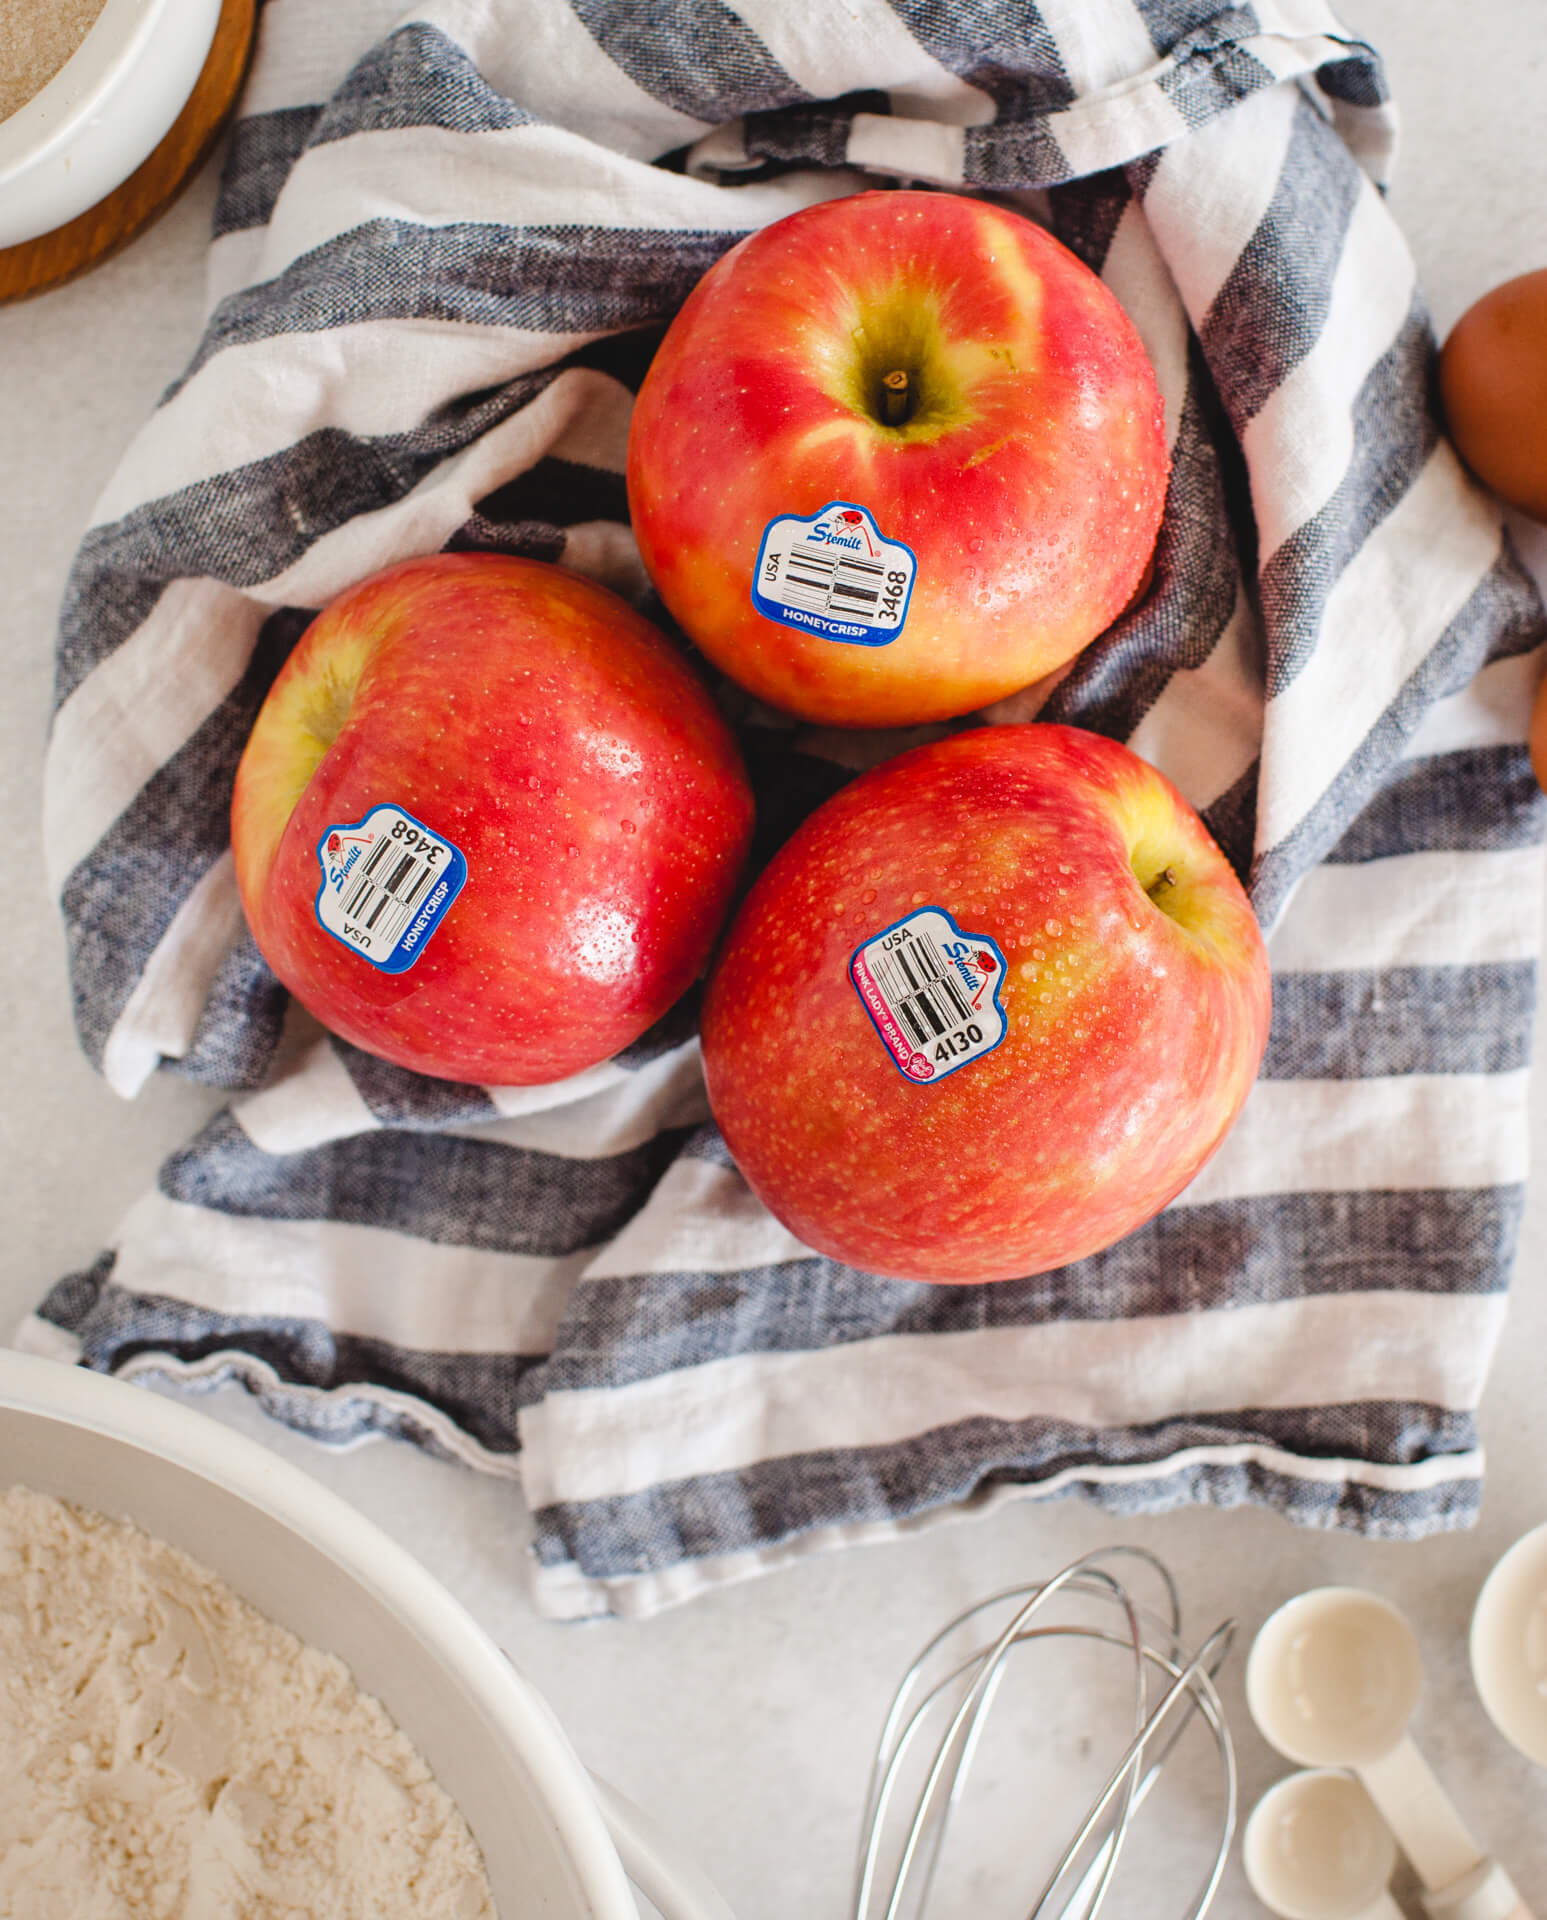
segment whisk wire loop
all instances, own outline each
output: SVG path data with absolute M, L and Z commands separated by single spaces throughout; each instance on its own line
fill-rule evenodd
M 934 1841 L 919 1871 L 923 1879 L 916 1891 L 916 1909 L 921 1912 L 933 1880 L 950 1813 L 965 1786 L 967 1773 L 989 1706 L 1003 1676 L 1005 1655 L 1017 1641 L 1028 1637 L 1023 1624 L 1047 1601 L 1065 1587 L 1087 1587 L 1095 1581 L 1127 1611 L 1136 1651 L 1142 1640 L 1134 1607 L 1119 1584 L 1093 1563 L 1096 1556 L 1088 1556 L 1043 1583 L 1008 1589 L 967 1609 L 938 1633 L 912 1662 L 895 1695 L 872 1770 L 865 1820 L 868 1842 L 860 1853 L 854 1911 L 861 1920 L 869 1913 L 885 1816 L 902 1761 L 929 1705 L 958 1679 L 974 1674 L 941 1739 L 904 1843 L 883 1920 L 898 1920 L 925 1834 L 933 1829 Z M 963 1625 L 996 1605 L 1024 1597 L 1022 1604 L 986 1655 L 981 1649 L 930 1689 L 905 1726 L 901 1723 L 910 1690 L 920 1682 L 927 1663 Z M 946 1787 L 945 1806 L 935 1812 L 942 1784 Z
M 1125 1831 L 1125 1823 L 1146 1795 L 1195 1710 L 1202 1710 L 1217 1738 L 1225 1725 L 1211 1682 L 1235 1636 L 1235 1622 L 1230 1619 L 1217 1628 L 1185 1668 L 1146 1646 L 1143 1657 L 1171 1677 L 1171 1686 L 1117 1764 L 1039 1895 L 1028 1920 L 1045 1920 L 1056 1891 L 1096 1833 L 1120 1786 L 1144 1761 L 1147 1747 L 1180 1701 L 1187 1707 L 1142 1778 L 1138 1790 L 1127 1795 L 1117 1826 L 1104 1839 L 1086 1879 L 1104 1855 L 1106 1860 L 1096 1890 L 1084 1904 L 1078 1904 L 1086 1883 L 1060 1911 L 1095 1920 Z M 1212 1902 L 1228 1851 L 1228 1834 L 1235 1826 L 1237 1787 L 1233 1749 L 1227 1742 L 1222 1751 L 1224 1769 L 1227 1836 L 1188 1918 L 1198 1920 Z M 1052 1632 L 1072 1632 L 1116 1646 L 1128 1645 L 1121 1636 L 1089 1629 L 1048 1629 Z M 1208 1683 L 1207 1693 L 1197 1691 L 1201 1683 Z
M 1123 1650 L 1133 1656 L 1134 1720 L 1132 1737 L 1038 1897 L 1028 1920 L 1097 1920 L 1135 1815 L 1194 1715 L 1201 1712 L 1220 1756 L 1225 1791 L 1219 1845 L 1187 1920 L 1202 1920 L 1218 1890 L 1236 1820 L 1236 1769 L 1229 1732 L 1213 1681 L 1234 1637 L 1234 1622 L 1225 1622 L 1189 1657 L 1182 1642 L 1180 1595 L 1166 1566 L 1144 1548 L 1117 1546 L 1084 1556 L 1045 1581 L 1006 1588 L 963 1610 L 934 1635 L 909 1666 L 893 1698 L 872 1765 L 851 1910 L 856 1920 L 923 1920 L 946 1835 L 1012 1651 L 1034 1640 L 1076 1638 Z M 905 1763 L 923 1729 L 956 1700 L 933 1754 L 887 1888 L 880 1887 L 882 1854 Z M 1122 1627 L 1038 1622 L 1037 1615 L 1059 1595 L 1102 1602 L 1122 1613 Z M 939 1679 L 926 1678 L 952 1640 L 1007 1605 L 1015 1609 L 1001 1631 L 952 1663 Z M 1123 1559 L 1138 1561 L 1157 1577 L 1164 1597 L 1163 1612 L 1137 1602 L 1106 1563 Z M 1156 1706 L 1151 1706 L 1152 1676 L 1158 1672 L 1170 1683 Z M 1060 1906 L 1053 1905 L 1083 1860 L 1084 1871 Z

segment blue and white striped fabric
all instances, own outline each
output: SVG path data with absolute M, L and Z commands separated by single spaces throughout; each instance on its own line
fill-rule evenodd
M 278 1417 L 331 1442 L 395 1432 L 518 1482 L 536 1516 L 536 1600 L 552 1613 L 641 1612 L 801 1554 L 1013 1496 L 1079 1493 L 1122 1515 L 1193 1501 L 1265 1503 L 1304 1523 L 1411 1537 L 1471 1520 L 1482 1470 L 1473 1416 L 1502 1320 L 1526 1163 L 1525 1097 L 1541 896 L 1542 807 L 1521 742 L 1547 627 L 1493 504 L 1466 481 L 1429 408 L 1431 338 L 1410 257 L 1381 197 L 1392 124 L 1379 63 L 1318 0 L 949 0 L 434 0 L 407 19 L 375 1 L 270 0 L 216 215 L 207 334 L 99 502 L 63 607 L 45 823 L 84 1048 L 122 1094 L 165 1065 L 241 1096 L 165 1168 L 96 1268 L 56 1285 L 21 1339 L 104 1371 L 244 1381 Z M 809 1253 L 754 1202 L 707 1119 L 690 1003 L 622 1057 L 557 1088 L 517 1090 L 427 1082 L 328 1039 L 290 1009 L 243 929 L 226 841 L 231 773 L 264 691 L 315 608 L 388 560 L 447 547 L 525 552 L 581 569 L 648 604 L 620 480 L 630 403 L 664 321 L 738 235 L 807 203 L 882 181 L 991 192 L 1046 223 L 1104 276 L 1139 324 L 1161 381 L 1174 462 L 1153 587 L 1059 684 L 1007 700 L 982 719 L 1059 718 L 1124 739 L 1176 779 L 1248 879 L 1271 940 L 1277 1006 L 1262 1077 L 1226 1147 L 1166 1213 L 1107 1253 L 1037 1279 L 953 1290 L 874 1280 Z M 721 689 L 755 772 L 763 859 L 812 805 L 907 740 L 804 730 Z

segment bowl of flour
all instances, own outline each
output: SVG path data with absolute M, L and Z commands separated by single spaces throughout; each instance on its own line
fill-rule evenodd
M 710 1887 L 639 1825 L 634 1811 L 584 1771 L 547 1704 L 446 1589 L 372 1523 L 299 1470 L 191 1407 L 61 1364 L 0 1351 L 0 1839 L 0 1912 L 47 1920 L 639 1920 L 623 1862 L 669 1920 L 731 1920 Z
M 0 247 L 10 247 L 51 232 L 92 207 L 132 174 L 168 133 L 193 91 L 215 36 L 222 0 L 0 0 L 0 56 L 6 67 L 0 86 Z

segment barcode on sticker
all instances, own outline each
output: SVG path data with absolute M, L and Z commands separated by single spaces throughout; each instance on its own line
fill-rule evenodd
M 835 612 L 856 614 L 863 618 L 875 612 L 885 581 L 885 570 L 879 563 L 837 555 L 834 549 L 824 549 L 802 541 L 791 549 L 784 565 L 784 598 L 791 603 L 817 613 Z
M 1007 963 L 993 939 L 964 931 L 945 908 L 928 905 L 867 940 L 850 959 L 850 978 L 894 1064 L 911 1081 L 934 1081 L 956 1071 L 995 1048 L 1004 1038 L 1008 1023 L 999 997 Z
M 388 840 L 369 857 L 354 889 L 342 908 L 346 927 L 357 928 L 392 947 L 436 874 L 429 852 L 424 850 L 402 853 Z
M 360 822 L 331 825 L 316 848 L 323 875 L 316 902 L 316 916 L 325 930 L 379 969 L 397 974 L 413 964 L 466 881 L 467 860 L 454 845 L 394 804 L 374 806 Z
M 885 994 L 919 1048 L 927 1048 L 952 1029 L 971 1020 L 974 1009 L 958 983 L 949 974 L 939 947 L 926 936 L 911 936 L 890 952 L 878 955 L 872 966 Z
M 904 543 L 886 539 L 867 508 L 837 500 L 810 517 L 783 516 L 769 523 L 762 537 L 752 583 L 752 600 L 758 611 L 773 620 L 844 643 L 873 646 L 888 644 L 903 629 L 917 569 L 914 554 Z

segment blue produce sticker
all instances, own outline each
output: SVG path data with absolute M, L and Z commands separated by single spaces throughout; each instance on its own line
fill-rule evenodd
M 969 1065 L 1002 1043 L 1009 1025 L 1000 998 L 1007 965 L 1003 952 L 990 937 L 963 931 L 945 908 L 925 905 L 863 943 L 850 958 L 850 979 L 896 1068 L 910 1082 L 934 1082 Z
M 888 645 L 903 630 L 917 569 L 916 557 L 907 545 L 884 538 L 866 507 L 836 500 L 811 517 L 782 516 L 770 522 L 762 537 L 752 584 L 752 604 L 766 618 L 843 643 L 870 646 Z
M 317 855 L 323 876 L 314 904 L 321 927 L 368 962 L 386 973 L 400 974 L 413 965 L 468 879 L 468 864 L 460 850 L 395 804 L 377 804 L 357 823 L 331 825 L 318 844 Z

